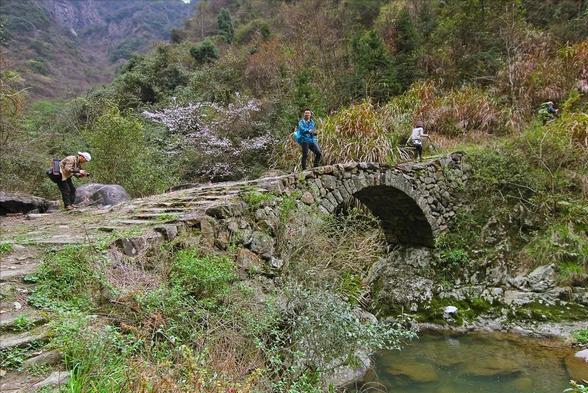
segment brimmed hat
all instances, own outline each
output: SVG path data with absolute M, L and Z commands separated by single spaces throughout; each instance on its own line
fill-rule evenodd
M 91 155 L 87 152 L 78 152 L 78 155 L 83 156 L 87 162 L 91 161 Z

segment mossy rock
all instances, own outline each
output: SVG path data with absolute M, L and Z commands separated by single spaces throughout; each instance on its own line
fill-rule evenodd
M 578 304 L 571 303 L 548 305 L 537 302 L 534 302 L 527 305 L 516 308 L 511 310 L 508 315 L 510 319 L 515 320 L 550 321 L 548 322 L 573 321 L 583 321 L 588 320 L 588 307 Z

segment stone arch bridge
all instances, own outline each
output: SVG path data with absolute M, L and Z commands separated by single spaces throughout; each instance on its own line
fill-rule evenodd
M 379 220 L 389 243 L 433 247 L 435 238 L 446 229 L 460 203 L 460 194 L 469 176 L 469 170 L 462 152 L 449 155 L 419 163 L 404 163 L 392 166 L 375 163 L 361 163 L 353 162 L 320 167 L 298 173 L 264 178 L 248 181 L 201 185 L 131 202 L 130 206 L 123 207 L 127 217 L 115 220 L 113 224 L 140 225 L 152 225 L 154 230 L 149 235 L 119 239 L 117 250 L 128 256 L 138 255 L 151 244 L 173 238 L 182 230 L 199 229 L 203 241 L 223 250 L 236 242 L 240 248 L 279 266 L 281 257 L 276 250 L 276 234 L 280 219 L 281 202 L 287 198 L 296 208 L 316 210 L 326 214 L 335 214 L 349 201 L 355 198 L 365 205 Z
M 244 181 L 189 186 L 184 189 L 134 200 L 108 209 L 82 208 L 72 213 L 59 213 L 32 215 L 16 224 L 5 222 L 7 230 L 2 232 L 7 241 L 57 245 L 70 243 L 83 244 L 89 241 L 114 241 L 111 251 L 125 256 L 136 257 L 167 240 L 174 239 L 181 231 L 196 231 L 204 242 L 221 249 L 235 246 L 244 253 L 279 264 L 280 256 L 276 242 L 283 202 L 288 201 L 297 209 L 308 209 L 332 215 L 354 197 L 373 212 L 380 222 L 389 243 L 432 247 L 437 236 L 445 230 L 460 204 L 460 194 L 469 176 L 469 170 L 463 153 L 454 153 L 419 163 L 408 162 L 392 166 L 375 163 L 359 163 L 353 162 L 315 168 L 302 172 Z

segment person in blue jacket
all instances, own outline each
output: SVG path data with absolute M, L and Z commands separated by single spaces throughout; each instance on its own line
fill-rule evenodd
M 312 119 L 312 113 L 309 108 L 304 110 L 304 118 L 300 120 L 296 129 L 293 135 L 296 142 L 301 146 L 302 152 L 302 170 L 306 170 L 306 163 L 309 149 L 314 155 L 314 167 L 319 166 L 322 154 L 317 142 L 316 133 L 316 127 L 314 122 Z

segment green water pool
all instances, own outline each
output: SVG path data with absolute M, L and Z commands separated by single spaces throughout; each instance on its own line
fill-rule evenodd
M 356 392 L 425 393 L 561 393 L 567 388 L 570 377 L 567 372 L 564 359 L 574 353 L 572 349 L 555 340 L 521 338 L 517 336 L 492 334 L 447 335 L 434 334 L 420 334 L 418 339 L 406 344 L 401 351 L 388 351 L 376 354 L 374 367 L 358 387 Z

